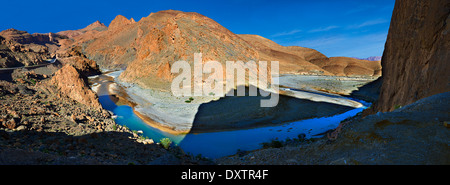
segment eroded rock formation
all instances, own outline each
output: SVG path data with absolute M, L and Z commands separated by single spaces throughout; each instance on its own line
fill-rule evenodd
M 383 111 L 381 112 L 391 111 L 401 106 L 410 104 L 420 99 L 436 94 L 450 91 L 449 77 L 450 66 L 448 62 L 450 61 L 450 39 L 449 35 L 450 29 L 450 1 L 446 0 L 433 0 L 435 1 L 423 0 L 412 1 L 404 0 L 397 0 L 395 5 L 384 53 L 382 59 L 382 64 L 383 82 L 379 100 L 374 106 L 374 112 Z
M 45 59 L 50 57 L 49 51 L 48 53 L 48 48 L 44 46 L 38 45 L 21 44 L 13 40 L 6 39 L 0 35 L 0 67 L 3 68 L 15 67 L 24 66 L 29 66 L 43 63 Z
M 58 88 L 61 93 L 85 105 L 100 108 L 101 106 L 98 100 L 98 96 L 89 88 L 86 77 L 80 74 L 80 73 L 76 68 L 71 65 L 66 65 L 55 73 L 51 81 L 51 83 L 55 84 Z

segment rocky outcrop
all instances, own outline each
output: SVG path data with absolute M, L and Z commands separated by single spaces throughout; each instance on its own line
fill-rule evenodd
M 0 67 L 3 68 L 15 67 L 24 66 L 29 66 L 44 63 L 44 59 L 51 58 L 47 47 L 39 45 L 27 45 L 21 44 L 13 40 L 8 40 L 0 36 Z
M 212 164 L 212 161 L 201 160 L 183 152 L 177 147 L 171 147 L 167 150 L 148 139 L 124 126 L 115 123 L 111 113 L 104 109 L 93 108 L 76 102 L 69 98 L 58 94 L 58 90 L 45 79 L 35 84 L 22 84 L 0 80 L 0 165 L 29 165 L 33 164 L 46 165 L 104 164 L 108 165 L 114 164 L 118 165 L 135 164 L 176 164 L 180 165 L 195 164 Z M 161 156 L 173 156 L 173 160 L 161 161 Z M 28 89 L 33 93 L 21 93 L 22 89 Z
M 79 73 L 76 68 L 71 65 L 66 65 L 55 73 L 51 80 L 51 83 L 55 84 L 60 92 L 65 95 L 81 103 L 91 107 L 100 108 L 101 106 L 99 102 L 98 97 L 88 86 L 87 78 Z
M 56 36 L 51 34 L 53 33 L 41 34 L 37 33 L 31 34 L 25 31 L 16 30 L 11 28 L 0 32 L 0 35 L 9 40 L 11 40 L 21 44 L 30 44 L 32 43 L 37 44 L 41 44 L 50 43 L 54 41 L 54 36 Z
M 81 51 L 81 47 L 80 46 L 76 46 L 63 51 L 62 52 L 58 53 L 58 60 L 62 62 L 63 64 L 67 64 L 71 65 L 77 69 L 82 75 L 86 76 L 97 75 L 101 73 L 99 67 L 96 62 L 87 58 Z
M 27 32 L 14 29 L 8 29 L 0 32 L 0 67 L 10 67 L 29 66 L 44 63 L 44 60 L 54 58 L 58 51 L 68 38 L 67 36 L 54 33 L 48 33 L 42 34 L 38 33 L 30 34 Z
M 436 94 L 450 91 L 449 77 L 450 66 L 448 63 L 450 60 L 450 39 L 449 35 L 450 29 L 449 19 L 450 11 L 450 2 L 447 0 L 437 0 L 433 1 L 425 0 L 410 1 L 406 0 L 397 0 L 395 6 L 382 60 L 382 64 L 383 82 L 379 99 L 374 106 L 373 112 L 381 112 L 391 111 L 401 106 L 410 104 L 420 99 Z
M 15 42 L 23 45 L 27 47 L 34 48 L 38 47 L 39 48 L 46 48 L 46 50 L 50 53 L 55 53 L 58 49 L 60 45 L 60 40 L 64 40 L 67 38 L 66 36 L 53 33 L 35 33 L 31 34 L 25 31 L 16 30 L 11 28 L 0 32 L 0 36 L 4 37 L 7 40 Z

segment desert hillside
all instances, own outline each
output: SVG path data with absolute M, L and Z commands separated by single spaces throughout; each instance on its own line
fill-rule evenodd
M 316 64 L 338 76 L 365 76 L 363 75 L 372 76 L 381 76 L 381 65 L 380 61 L 375 61 L 361 60 L 348 57 L 331 57 L 327 60 L 318 61 Z
M 202 58 L 204 62 L 212 60 L 221 62 L 242 60 L 243 61 L 255 60 L 259 58 L 256 50 L 238 36 L 211 19 L 197 13 L 169 10 L 150 14 L 137 22 L 132 19 L 128 19 L 122 16 L 117 16 L 110 24 L 107 30 L 100 33 L 96 38 L 89 42 L 85 43 L 83 48 L 86 55 L 98 62 L 101 66 L 109 68 L 127 68 L 121 76 L 121 79 L 128 82 L 134 82 L 146 87 L 154 86 L 155 81 L 167 82 L 171 80 L 170 67 L 175 61 L 184 60 L 190 63 L 193 63 L 194 53 L 202 53 Z
M 280 61 L 280 74 L 311 74 L 330 75 L 334 75 L 329 72 L 310 62 L 312 60 L 318 60 L 327 59 L 327 57 L 321 53 L 315 50 L 307 48 L 301 47 L 285 47 L 278 44 L 268 39 L 258 35 L 238 35 L 250 44 L 258 51 L 261 61 Z
M 381 65 L 379 61 L 372 61 L 362 60 L 346 57 L 333 57 L 329 58 L 323 54 L 313 49 L 296 46 L 287 46 L 289 47 L 282 46 L 266 38 L 256 35 L 238 35 L 255 47 L 259 51 L 260 60 L 271 61 L 280 61 L 280 74 L 310 74 L 325 75 L 348 76 L 381 76 Z

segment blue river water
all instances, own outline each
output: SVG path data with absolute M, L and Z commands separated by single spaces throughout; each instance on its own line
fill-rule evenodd
M 269 142 L 272 140 L 284 140 L 290 138 L 297 138 L 299 134 L 305 134 L 306 138 L 321 137 L 316 135 L 337 127 L 342 120 L 353 116 L 367 108 L 370 104 L 360 100 L 352 99 L 365 105 L 360 108 L 353 109 L 344 113 L 328 117 L 315 118 L 293 122 L 275 126 L 270 126 L 257 128 L 203 133 L 175 135 L 162 131 L 147 124 L 133 112 L 133 108 L 127 105 L 116 105 L 108 94 L 99 95 L 99 100 L 104 108 L 113 112 L 118 117 L 114 120 L 117 124 L 125 126 L 132 130 L 143 131 L 143 136 L 154 140 L 154 142 L 159 142 L 163 138 L 169 138 L 173 141 L 173 145 L 179 146 L 187 153 L 194 155 L 200 154 L 205 157 L 212 158 L 216 158 L 236 154 L 237 151 L 246 151 L 260 149 L 263 142 Z

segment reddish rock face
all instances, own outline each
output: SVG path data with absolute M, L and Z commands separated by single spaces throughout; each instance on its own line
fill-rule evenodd
M 446 0 L 417 0 L 413 1 L 407 0 L 398 0 L 396 1 L 385 49 L 382 59 L 382 64 L 383 82 L 379 100 L 374 106 L 374 112 L 380 111 L 384 112 L 393 110 L 397 107 L 406 105 L 414 102 L 420 99 L 436 94 L 450 91 L 449 83 L 450 77 L 449 73 L 450 69 L 449 60 L 450 62 L 450 26 L 449 22 L 450 6 L 450 1 Z
M 258 53 L 253 47 L 238 36 L 211 19 L 197 13 L 176 11 L 170 10 L 153 13 L 137 22 L 129 20 L 122 16 L 117 16 L 110 24 L 107 31 L 103 32 L 94 41 L 87 43 L 83 51 L 90 58 L 94 60 L 103 67 L 110 68 L 127 68 L 120 77 L 122 81 L 135 82 L 145 87 L 153 86 L 150 83 L 162 77 L 162 81 L 167 81 L 171 79 L 170 70 L 166 70 L 168 66 L 170 67 L 174 62 L 182 60 L 193 63 L 194 53 L 203 53 L 202 58 L 204 62 L 214 60 L 223 63 L 227 61 L 246 61 L 258 59 Z
M 66 65 L 56 72 L 55 73 L 51 81 L 51 83 L 55 84 L 61 93 L 66 95 L 71 98 L 81 103 L 91 107 L 100 108 L 101 106 L 98 100 L 98 96 L 89 88 L 86 77 L 82 76 L 72 65 Z
M 381 67 L 379 62 L 355 64 L 356 59 L 340 60 L 340 65 L 327 65 L 332 62 L 328 57 L 315 50 L 301 47 L 284 47 L 262 37 L 254 35 L 236 35 L 211 19 L 197 13 L 168 10 L 153 13 L 137 22 L 119 15 L 110 23 L 107 30 L 97 34 L 94 39 L 84 43 L 83 51 L 89 58 L 94 60 L 104 68 L 127 68 L 119 78 L 124 81 L 138 84 L 144 87 L 152 87 L 169 82 L 174 77 L 170 72 L 170 67 L 174 62 L 182 60 L 192 63 L 194 53 L 202 53 L 203 63 L 212 60 L 225 64 L 226 61 L 280 61 L 280 74 L 308 74 L 331 75 L 356 75 L 379 76 Z M 325 66 L 333 71 L 336 66 L 342 68 L 337 71 L 343 71 L 338 74 L 323 68 Z
M 109 24 L 108 29 L 112 29 L 110 30 L 116 29 L 129 24 L 135 23 L 134 19 L 132 19 L 128 20 L 128 19 L 121 15 L 117 15 L 119 16 L 116 16 L 114 20 Z
M 81 52 L 81 48 L 80 46 L 76 46 L 76 47 L 69 48 L 58 53 L 58 60 L 62 62 L 64 64 L 69 64 L 76 68 L 82 75 L 87 76 L 96 75 L 101 73 L 99 67 L 95 61 L 89 59 Z
M 95 22 L 82 29 L 76 30 L 70 30 L 58 32 L 57 34 L 65 38 L 63 39 L 59 39 L 58 42 L 60 46 L 58 52 L 59 53 L 63 53 L 66 49 L 70 49 L 72 46 L 77 45 L 81 45 L 81 43 L 83 43 L 93 39 L 97 37 L 97 35 L 106 30 L 107 30 L 107 27 L 102 23 L 98 21 Z

